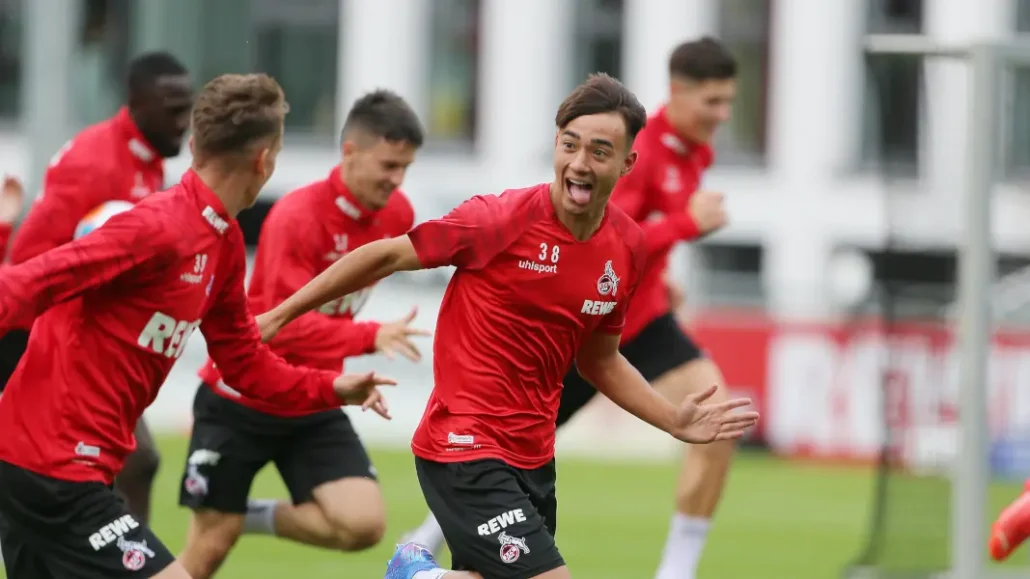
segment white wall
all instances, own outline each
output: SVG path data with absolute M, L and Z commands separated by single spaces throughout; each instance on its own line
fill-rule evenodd
M 819 315 L 825 310 L 822 269 L 832 247 L 842 243 L 873 247 L 884 242 L 889 208 L 892 229 L 921 244 L 952 246 L 961 231 L 962 162 L 964 89 L 962 71 L 933 69 L 928 76 L 931 143 L 926 185 L 892 183 L 887 194 L 881 179 L 858 170 L 862 90 L 862 58 L 856 47 L 862 32 L 863 0 L 781 0 L 774 15 L 769 112 L 770 134 L 767 166 L 760 168 L 719 168 L 711 172 L 705 185 L 726 191 L 733 225 L 716 238 L 725 241 L 764 243 L 767 267 L 762 276 L 774 311 L 788 315 Z M 546 180 L 551 172 L 547 156 L 553 110 L 561 96 L 561 80 L 568 65 L 560 29 L 572 27 L 567 3 L 542 0 L 516 2 L 485 0 L 480 120 L 480 140 L 475 153 L 441 152 L 427 146 L 406 182 L 420 218 L 436 217 L 468 196 Z M 354 39 L 341 48 L 341 112 L 360 89 L 391 85 L 412 99 L 417 109 L 426 111 L 424 59 L 429 25 L 419 0 L 406 0 L 410 9 L 400 11 L 404 43 L 379 30 L 384 17 L 379 0 L 346 0 L 341 38 Z M 661 62 L 678 34 L 697 35 L 712 29 L 712 0 L 701 0 L 675 14 L 687 24 L 672 26 L 667 6 L 684 4 L 655 0 L 628 0 L 625 56 L 629 67 L 625 81 L 653 107 L 665 91 Z M 970 3 L 966 0 L 935 0 L 929 3 L 928 31 L 942 39 L 963 40 L 1005 34 L 1003 0 Z M 335 147 L 313 148 L 288 140 L 278 170 L 265 193 L 272 196 L 323 176 L 336 159 Z M 999 185 L 994 220 L 999 249 L 1015 251 L 1030 245 L 1030 204 L 1016 187 Z M 25 143 L 15 133 L 0 134 L 0 170 L 23 174 L 28 164 Z M 169 163 L 172 176 L 184 170 L 190 161 L 185 156 Z M 539 40 L 530 50 L 523 45 L 528 36 Z

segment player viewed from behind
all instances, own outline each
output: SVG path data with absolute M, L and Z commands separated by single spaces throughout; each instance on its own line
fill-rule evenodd
M 179 503 L 194 510 L 181 562 L 194 579 L 209 578 L 218 568 L 242 532 L 271 534 L 311 545 L 353 552 L 378 544 L 385 529 L 385 509 L 370 459 L 346 414 L 337 409 L 312 413 L 242 396 L 233 382 L 224 381 L 211 361 L 199 372 L 203 381 L 194 401 L 194 423 Z M 288 194 L 275 204 L 263 225 L 249 291 L 251 312 L 270 310 L 348 252 L 369 242 L 405 235 L 415 219 L 410 202 L 398 189 L 424 138 L 418 117 L 398 95 L 378 90 L 359 99 L 351 109 L 342 132 L 342 161 L 325 178 Z M 338 371 L 346 357 L 376 352 L 397 353 L 418 361 L 420 354 L 410 336 L 426 333 L 408 327 L 416 312 L 395 323 L 357 322 L 353 319 L 369 296 L 370 285 L 302 316 L 270 342 L 271 349 L 293 364 Z M 255 475 L 268 463 L 274 461 L 291 494 L 292 502 L 247 499 Z
M 87 128 L 72 139 L 55 154 L 45 175 L 41 192 L 13 239 L 8 257 L 11 263 L 19 264 L 51 249 L 72 241 L 76 227 L 86 214 L 105 202 L 117 200 L 135 203 L 164 188 L 163 159 L 178 155 L 189 123 L 189 113 L 193 97 L 190 77 L 181 63 L 168 53 L 143 54 L 130 62 L 127 89 L 128 103 L 112 118 Z M 149 519 L 151 487 L 158 468 L 158 454 L 153 439 L 144 422 L 140 421 L 136 435 L 138 446 L 117 478 L 116 485 L 125 496 L 133 513 L 145 521 Z M 0 390 L 13 373 L 26 347 L 31 320 L 27 320 L 22 326 L 8 331 L 0 340 Z
M 713 384 L 725 385 L 719 369 L 680 328 L 670 296 L 679 292 L 665 280 L 669 252 L 677 242 L 694 240 L 726 225 L 721 194 L 698 189 L 703 172 L 712 163 L 713 153 L 710 144 L 717 127 L 729 119 L 735 92 L 736 63 L 732 55 L 715 39 L 705 38 L 677 46 L 670 59 L 670 101 L 651 118 L 635 140 L 634 150 L 640 157 L 632 172 L 618 182 L 611 200 L 642 227 L 646 263 L 635 295 L 627 311 L 620 352 L 661 393 L 677 404 L 689 394 L 701 393 Z M 657 579 L 693 579 L 710 522 L 724 485 L 733 450 L 733 440 L 690 448 L 685 457 L 677 489 L 676 508 Z M 563 426 L 596 395 L 597 390 L 574 368 L 565 376 L 556 426 Z M 444 542 L 440 527 L 431 514 L 419 529 L 408 537 L 437 550 Z M 721 387 L 713 396 L 714 403 L 726 400 L 727 391 Z
M 43 577 L 159 577 L 163 579 L 190 579 L 144 522 L 138 520 L 109 486 L 134 446 L 133 429 L 183 351 L 192 332 L 199 327 L 226 381 L 248 396 L 285 409 L 313 411 L 334 408 L 345 403 L 363 403 L 386 414 L 376 385 L 391 382 L 369 375 L 355 376 L 291 366 L 260 343 L 260 334 L 249 311 L 244 286 L 246 262 L 243 236 L 234 216 L 252 204 L 273 171 L 281 143 L 286 106 L 280 85 L 266 75 L 226 75 L 209 82 L 199 96 L 192 114 L 193 168 L 172 189 L 149 197 L 128 211 L 118 214 L 93 233 L 0 272 L 0 329 L 38 315 L 24 357 L 0 400 L 0 538 L 8 579 L 37 579 Z
M 295 317 L 339 296 L 347 295 L 394 272 L 453 265 L 457 268 L 443 299 L 434 342 L 434 389 L 412 443 L 420 485 L 452 551 L 455 572 L 440 570 L 427 550 L 415 543 L 400 546 L 388 566 L 388 579 L 458 579 L 482 576 L 492 579 L 562 578 L 570 576 L 554 540 L 556 517 L 554 441 L 562 378 L 573 364 L 596 387 L 628 412 L 684 441 L 701 443 L 737 438 L 757 420 L 757 413 L 732 413 L 748 399 L 701 406 L 715 388 L 687 398 L 677 407 L 658 394 L 617 350 L 627 309 L 646 260 L 643 233 L 630 217 L 607 202 L 617 180 L 632 171 L 637 157 L 630 144 L 646 122 L 645 111 L 633 94 L 608 75 L 594 75 L 567 97 L 557 112 L 554 148 L 555 181 L 493 196 L 475 196 L 442 218 L 418 225 L 405 237 L 371 243 L 347 255 L 275 309 L 260 317 L 263 333 L 269 337 Z

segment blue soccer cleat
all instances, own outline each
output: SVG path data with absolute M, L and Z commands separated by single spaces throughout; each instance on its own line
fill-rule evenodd
M 412 579 L 415 573 L 422 571 L 428 571 L 440 569 L 431 552 L 424 546 L 417 543 L 409 542 L 398 546 L 394 554 L 388 563 L 384 579 Z

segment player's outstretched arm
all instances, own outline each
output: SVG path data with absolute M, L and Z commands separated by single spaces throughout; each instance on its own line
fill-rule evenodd
M 736 399 L 717 405 L 706 405 L 702 403 L 716 391 L 714 387 L 698 395 L 689 397 L 679 409 L 654 390 L 636 369 L 618 351 L 620 335 L 595 332 L 589 337 L 581 348 L 576 361 L 578 371 L 603 394 L 631 414 L 685 442 L 694 443 L 709 443 L 714 441 L 740 438 L 758 419 L 757 412 L 734 412 L 738 408 L 751 404 L 749 399 Z
M 270 339 L 284 326 L 299 316 L 334 300 L 362 289 L 398 271 L 408 271 L 422 269 L 422 264 L 409 237 L 403 236 L 373 242 L 360 247 L 344 256 L 276 307 L 258 317 L 262 338 L 266 341 Z
M 148 208 L 136 208 L 113 217 L 102 227 L 87 236 L 43 253 L 23 263 L 0 269 L 0 330 L 31 320 L 53 306 L 73 298 L 88 290 L 101 286 L 118 276 L 143 265 L 159 264 L 174 254 L 174 237 L 168 233 L 175 227 L 168 225 L 162 217 Z

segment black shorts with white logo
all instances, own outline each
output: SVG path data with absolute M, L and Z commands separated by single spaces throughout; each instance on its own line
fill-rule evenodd
M 123 500 L 111 487 L 95 482 L 69 482 L 46 477 L 7 463 L 0 461 L 0 542 L 8 579 L 27 579 L 152 577 L 174 562 L 174 557 L 146 525 L 136 519 L 129 511 Z
M 194 423 L 180 490 L 180 505 L 195 509 L 210 509 L 225 513 L 245 513 L 251 485 L 257 473 L 269 462 L 274 462 L 295 504 L 311 502 L 315 488 L 325 483 L 352 477 L 376 479 L 375 469 L 348 417 L 342 410 L 336 409 L 298 417 L 279 417 L 259 412 L 218 395 L 207 384 L 201 384 L 194 400 Z
M 648 382 L 652 382 L 668 372 L 682 365 L 704 357 L 704 353 L 684 331 L 672 313 L 668 313 L 651 322 L 636 336 L 628 342 L 620 346 L 620 352 L 643 376 Z M 597 393 L 596 389 L 580 375 L 574 365 L 563 380 L 563 388 L 556 423 L 559 428 L 589 403 Z
M 29 332 L 26 330 L 12 330 L 0 337 L 0 392 L 2 392 L 21 359 L 27 348 Z
M 543 467 L 531 470 L 514 468 L 498 460 L 491 459 L 452 463 L 440 463 L 415 457 L 416 472 L 427 504 L 439 523 L 452 555 L 452 570 L 477 572 L 490 579 L 527 579 L 566 565 L 555 544 L 557 505 L 555 490 L 556 474 L 554 460 Z

